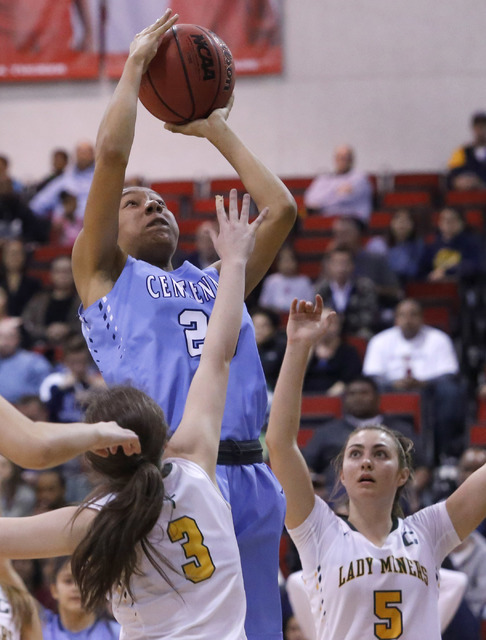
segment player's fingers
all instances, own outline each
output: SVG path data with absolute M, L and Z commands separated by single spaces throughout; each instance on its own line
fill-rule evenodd
M 231 189 L 229 196 L 229 204 L 228 217 L 230 221 L 236 221 L 239 219 L 238 204 L 238 194 L 236 189 Z
M 298 304 L 298 312 L 301 313 L 305 313 L 306 308 L 306 304 L 307 304 L 305 300 L 300 300 Z
M 242 202 L 240 218 L 240 221 L 246 225 L 247 223 L 248 225 L 250 207 L 251 199 L 249 194 L 247 193 L 243 194 Z
M 224 199 L 222 195 L 215 195 L 215 201 L 216 213 L 219 224 L 220 230 L 221 227 L 227 220 L 226 212 L 224 206 Z
M 315 297 L 314 309 L 316 313 L 322 314 L 323 308 L 323 300 L 322 298 L 318 293 Z
M 257 230 L 263 222 L 267 217 L 269 212 L 269 208 L 265 207 L 259 214 L 258 217 L 250 224 L 255 233 Z
M 290 314 L 292 314 L 296 312 L 297 310 L 297 306 L 298 302 L 297 298 L 294 298 L 291 303 L 290 308 Z

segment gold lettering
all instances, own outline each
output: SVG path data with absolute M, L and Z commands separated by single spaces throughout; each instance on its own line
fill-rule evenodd
M 405 575 L 407 572 L 406 567 L 405 560 L 402 556 L 401 558 L 393 558 L 397 566 L 398 564 L 398 571 L 395 568 L 395 572 L 398 572 Z
M 346 580 L 347 579 L 343 578 L 342 571 L 343 567 L 341 566 L 340 565 L 339 572 L 339 587 L 343 586 L 346 582 Z
M 368 575 L 371 575 L 372 573 L 372 568 L 373 558 L 369 557 L 367 557 L 365 558 L 368 565 Z

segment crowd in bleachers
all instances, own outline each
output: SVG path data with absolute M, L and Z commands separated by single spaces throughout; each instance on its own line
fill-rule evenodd
M 317 292 L 339 315 L 339 326 L 318 344 L 308 364 L 304 387 L 303 415 L 300 442 L 315 479 L 315 488 L 330 494 L 333 482 L 330 460 L 354 426 L 379 421 L 409 434 L 415 442 L 417 471 L 408 506 L 410 511 L 439 499 L 459 483 L 469 459 L 483 455 L 482 445 L 486 445 L 486 299 L 484 250 L 486 239 L 486 114 L 475 114 L 472 121 L 474 141 L 452 154 L 449 173 L 403 173 L 368 176 L 354 168 L 354 150 L 346 144 L 336 149 L 335 172 L 329 176 L 282 177 L 300 207 L 297 223 L 266 278 L 247 300 L 271 400 L 285 346 L 285 323 L 292 298 L 312 298 Z M 93 145 L 84 141 L 75 148 L 71 162 L 65 149 L 52 150 L 52 170 L 35 184 L 24 185 L 9 172 L 9 158 L 0 156 L 0 393 L 33 419 L 67 422 L 81 419 L 88 397 L 104 384 L 92 361 L 81 334 L 77 312 L 80 303 L 72 278 L 70 251 L 82 224 L 84 206 L 93 173 Z M 181 234 L 175 267 L 187 259 L 204 268 L 217 259 L 208 229 L 214 224 L 214 195 L 244 188 L 238 179 L 229 177 L 202 183 L 184 180 L 151 183 L 178 219 Z M 6 460 L 0 460 L 0 477 L 3 515 L 27 515 L 82 499 L 91 487 L 80 458 L 47 474 L 20 470 Z M 486 563 L 486 544 L 480 536 L 449 559 L 452 565 L 468 572 L 468 551 Z M 486 578 L 480 578 L 466 600 L 477 619 L 486 618 Z M 282 572 L 285 577 L 299 565 L 286 537 L 282 540 Z M 142 178 L 133 178 L 133 183 L 145 184 Z

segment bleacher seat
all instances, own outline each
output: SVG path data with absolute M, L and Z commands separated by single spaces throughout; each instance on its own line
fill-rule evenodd
M 390 192 L 383 195 L 381 203 L 382 208 L 389 208 L 393 209 L 397 208 L 432 207 L 432 199 L 430 191 L 420 191 L 402 191 Z
M 445 195 L 445 205 L 453 207 L 466 207 L 481 206 L 486 207 L 486 190 L 469 190 L 464 191 L 460 190 L 447 191 Z

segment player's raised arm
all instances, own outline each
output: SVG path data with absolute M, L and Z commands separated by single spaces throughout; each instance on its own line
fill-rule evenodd
M 73 251 L 73 271 L 77 289 L 85 308 L 110 291 L 121 272 L 127 257 L 118 246 L 118 216 L 126 170 L 133 141 L 135 126 L 139 88 L 142 75 L 155 54 L 162 36 L 177 21 L 177 15 L 171 17 L 169 9 L 159 20 L 136 36 L 131 45 L 129 54 L 122 75 L 108 106 L 98 131 L 95 153 L 95 171 L 86 206 L 83 229 L 76 242 Z
M 290 528 L 294 528 L 302 523 L 310 513 L 314 505 L 314 492 L 308 469 L 297 443 L 297 436 L 300 424 L 303 381 L 311 349 L 326 331 L 336 313 L 323 308 L 322 297 L 316 296 L 315 303 L 294 300 L 291 306 L 287 329 L 287 346 L 274 393 L 266 436 L 272 470 L 283 487 L 287 500 L 286 525 Z
M 233 104 L 233 97 L 227 106 L 216 110 L 205 120 L 200 120 L 181 126 L 168 124 L 164 127 L 171 131 L 207 138 L 229 162 L 237 172 L 259 211 L 268 206 L 268 215 L 258 230 L 254 250 L 247 264 L 245 290 L 245 297 L 249 294 L 265 275 L 273 262 L 278 251 L 288 235 L 296 219 L 296 203 L 290 192 L 280 179 L 271 171 L 251 152 L 234 132 L 228 124 L 227 119 Z
M 249 223 L 250 196 L 244 195 L 240 215 L 238 211 L 237 192 L 233 189 L 230 194 L 229 212 L 226 216 L 222 196 L 217 196 L 216 205 L 219 228 L 219 235 L 213 239 L 221 261 L 220 279 L 215 303 L 209 322 L 200 363 L 190 387 L 181 423 L 170 440 L 166 449 L 165 457 L 176 456 L 189 458 L 201 465 L 214 480 L 217 455 L 229 373 L 229 367 L 235 352 L 242 318 L 246 263 L 254 247 L 255 236 L 267 213 L 265 208 L 253 223 Z
M 468 477 L 454 492 L 446 501 L 447 510 L 458 536 L 462 539 L 466 538 L 486 517 L 486 465 L 483 465 Z
M 140 452 L 140 444 L 136 435 L 131 431 L 120 427 L 114 422 L 103 422 L 95 424 L 76 423 L 68 424 L 58 424 L 42 422 L 33 422 L 0 396 L 0 453 L 18 465 L 29 469 L 40 469 L 58 465 L 90 449 L 101 455 L 108 455 L 108 449 L 114 450 L 121 445 L 127 455 Z

